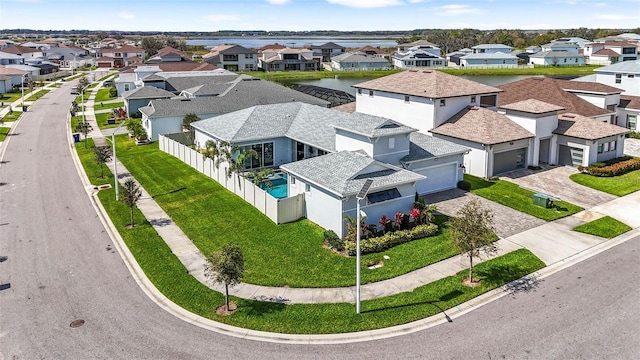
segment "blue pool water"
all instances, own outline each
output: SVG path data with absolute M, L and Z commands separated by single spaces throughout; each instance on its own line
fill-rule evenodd
M 273 175 L 270 179 L 273 185 L 272 189 L 270 189 L 262 183 L 260 187 L 274 197 L 280 199 L 288 197 L 287 174 L 278 172 Z

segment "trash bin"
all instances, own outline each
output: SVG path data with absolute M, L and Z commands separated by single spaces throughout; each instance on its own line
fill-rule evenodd
M 23 112 L 27 112 L 27 106 L 22 106 L 22 110 Z
M 80 133 L 73 133 L 74 142 L 80 142 Z
M 548 196 L 544 194 L 539 193 L 535 193 L 533 197 L 533 201 L 534 205 L 540 206 L 542 207 L 549 208 L 553 207 L 553 200 Z

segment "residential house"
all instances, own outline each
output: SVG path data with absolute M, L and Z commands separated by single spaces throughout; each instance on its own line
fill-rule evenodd
M 631 131 L 636 132 L 640 132 L 640 127 L 638 127 L 638 118 L 640 118 L 640 96 L 634 96 L 622 95 L 620 101 L 618 108 L 618 124 L 624 124 L 624 126 Z
M 480 68 L 495 67 L 518 67 L 518 57 L 510 53 L 494 52 L 475 52 L 460 57 L 460 66 L 467 68 L 482 67 Z
M 0 50 L 0 65 L 4 65 L 23 64 L 24 62 L 24 58 L 23 56 L 10 53 L 6 53 Z
M 129 68 L 120 72 L 118 76 L 113 80 L 118 92 L 118 96 L 122 96 L 126 92 L 144 86 L 143 78 L 147 78 L 151 79 L 151 74 L 170 74 L 177 77 L 180 73 L 183 76 L 206 76 L 210 74 L 217 74 L 221 72 L 225 74 L 233 74 L 223 69 L 217 70 L 213 65 L 205 63 L 185 62 L 161 62 L 147 65 L 143 63 L 132 64 Z M 159 87 L 164 89 L 164 82 L 166 78 L 161 77 L 157 79 L 160 83 Z M 153 84 L 150 80 L 148 84 Z
M 39 75 L 44 75 L 54 73 L 59 71 L 60 67 L 59 65 L 53 62 L 49 61 L 45 61 L 37 59 L 32 59 L 28 61 L 25 64 L 35 67 L 39 69 Z
M 498 53 L 509 54 L 513 49 L 512 47 L 502 44 L 480 44 L 475 46 L 471 47 L 473 54 L 487 54 Z
M 169 62 L 193 62 L 188 56 L 188 55 L 172 47 L 167 46 L 167 47 L 162 48 L 154 55 L 150 57 L 146 62 L 147 64 Z
M 404 53 L 408 51 L 412 48 L 417 47 L 430 53 L 435 56 L 441 56 L 441 50 L 437 45 L 426 40 L 418 40 L 413 42 L 398 44 L 397 51 L 399 53 Z
M 144 50 L 130 45 L 127 45 L 116 48 L 104 48 L 99 50 L 97 64 L 98 67 L 109 67 L 120 68 L 128 65 L 134 62 L 144 60 Z
M 258 55 L 256 51 L 237 45 L 220 45 L 211 49 L 209 53 L 203 55 L 203 61 L 217 67 L 232 71 L 253 71 L 258 69 Z
M 551 43 L 567 43 L 567 44 L 571 43 L 577 45 L 578 49 L 578 51 L 584 49 L 588 43 L 591 43 L 591 41 L 583 38 L 577 37 L 562 37 L 564 38 L 559 38 L 551 41 Z
M 576 80 L 587 81 L 591 81 L 600 83 L 622 89 L 625 95 L 636 96 L 640 96 L 640 60 L 619 62 L 611 65 L 600 67 L 595 69 L 595 76 L 593 75 L 576 79 Z
M 21 56 L 26 59 L 33 58 L 40 58 L 46 55 L 46 50 L 42 50 L 30 47 L 26 47 L 19 45 L 13 45 L 2 49 L 2 52 Z
M 0 93 L 3 94 L 12 90 L 22 85 L 24 80 L 28 73 L 28 72 L 19 69 L 8 67 L 4 65 L 0 65 Z
M 623 152 L 625 129 L 607 122 L 615 121 L 616 106 L 621 90 L 599 84 L 593 85 L 577 85 L 573 81 L 537 78 L 527 79 L 509 84 L 493 87 L 436 71 L 406 71 L 400 73 L 354 85 L 358 90 L 356 101 L 356 111 L 387 117 L 429 134 L 470 148 L 471 152 L 464 157 L 464 167 L 469 173 L 484 177 L 529 166 L 536 166 L 540 161 L 555 164 L 565 164 L 567 151 L 575 153 L 581 165 L 612 158 Z M 592 134 L 582 134 L 590 125 L 594 129 Z M 561 125 L 572 130 L 564 131 Z M 598 153 L 600 144 L 603 152 Z M 590 122 L 581 122 L 588 118 Z M 576 165 L 576 161 L 567 165 Z
M 178 76 L 165 79 L 164 85 L 172 89 L 165 89 L 175 93 L 174 89 L 184 95 L 170 99 L 159 99 L 151 100 L 147 106 L 138 109 L 142 114 L 142 123 L 150 139 L 154 141 L 158 139 L 159 134 L 180 132 L 182 128 L 182 119 L 186 113 L 193 113 L 201 118 L 205 118 L 224 114 L 262 104 L 274 104 L 292 102 L 300 102 L 327 107 L 329 103 L 325 101 L 272 82 L 245 75 L 221 75 L 208 77 Z M 215 84 L 215 87 L 205 87 L 205 92 L 199 95 L 200 85 Z M 157 74 L 148 76 L 154 80 L 161 77 Z
M 584 54 L 587 59 L 587 63 L 599 65 L 607 65 L 619 62 L 629 61 L 638 59 L 638 44 L 634 41 L 607 41 L 603 42 L 596 42 L 588 43 L 584 49 Z
M 460 58 L 466 55 L 474 53 L 471 49 L 467 48 L 463 48 L 463 49 L 446 54 L 446 60 L 449 67 L 449 63 L 459 66 L 461 65 Z
M 264 167 L 279 168 L 282 172 L 275 175 L 279 180 L 285 179 L 284 190 L 276 192 L 278 197 L 293 197 L 304 193 L 305 214 L 308 219 L 327 229 L 331 229 L 341 236 L 346 235 L 345 216 L 355 217 L 356 195 L 366 179 L 371 178 L 373 182 L 362 208 L 370 218 L 376 219 L 384 215 L 391 217 L 398 211 L 406 213 L 410 210 L 416 193 L 431 192 L 454 187 L 462 177 L 461 164 L 463 154 L 469 150 L 464 147 L 419 133 L 414 129 L 391 120 L 375 116 L 356 113 L 351 114 L 302 103 L 286 103 L 257 106 L 192 123 L 197 146 L 203 146 L 209 140 L 219 143 L 224 141 L 241 148 L 255 150 L 259 156 L 247 164 L 248 169 L 259 169 Z
M 309 45 L 308 48 L 313 51 L 313 55 L 316 57 L 321 57 L 321 62 L 331 62 L 333 57 L 340 55 L 345 53 L 345 47 L 339 45 L 332 42 L 328 42 L 320 45 Z
M 585 65 L 585 56 L 574 51 L 558 50 L 544 50 L 537 53 L 529 55 L 529 63 L 534 65 L 547 66 L 580 66 Z
M 388 60 L 382 57 L 363 53 L 358 53 L 348 52 L 331 58 L 331 68 L 337 70 L 345 71 L 352 70 L 386 70 L 391 69 L 391 65 Z
M 320 58 L 314 57 L 312 49 L 285 48 L 283 49 L 266 49 L 261 52 L 258 67 L 264 71 L 314 71 L 320 69 Z
M 88 67 L 96 65 L 95 58 L 90 55 L 89 54 L 88 50 L 75 46 L 67 46 L 65 47 L 54 47 L 47 51 L 47 60 L 58 65 L 61 69 L 75 69 L 81 67 Z
M 374 47 L 369 45 L 363 47 L 355 49 L 349 52 L 356 53 L 363 53 L 369 55 L 383 57 L 389 59 L 391 55 L 378 47 Z
M 126 115 L 130 116 L 138 112 L 139 108 L 148 105 L 151 100 L 158 99 L 169 99 L 175 96 L 172 92 L 152 86 L 145 86 L 133 89 L 122 94 L 124 100 Z
M 410 69 L 428 67 L 445 67 L 445 59 L 444 59 L 438 55 L 434 55 L 435 49 L 425 49 L 417 46 L 410 48 L 403 52 L 397 52 L 393 54 L 391 58 L 394 68 L 401 69 Z M 437 53 L 441 50 L 437 49 Z

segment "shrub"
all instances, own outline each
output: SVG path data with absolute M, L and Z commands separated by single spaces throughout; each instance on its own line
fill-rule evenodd
M 343 251 L 344 249 L 344 241 L 332 230 L 328 230 L 324 231 L 324 240 L 333 248 L 334 248 L 339 251 Z
M 499 177 L 497 176 L 492 176 L 488 178 L 488 181 L 498 181 L 499 179 Z
M 624 157 L 610 160 L 604 163 L 601 167 L 592 165 L 587 167 L 579 166 L 578 171 L 594 176 L 603 177 L 609 177 L 622 175 L 631 171 L 640 169 L 640 158 L 635 158 L 626 156 Z
M 438 226 L 434 224 L 430 224 L 426 225 L 420 225 L 408 230 L 402 230 L 391 232 L 379 237 L 365 239 L 361 239 L 361 254 L 373 253 L 383 251 L 398 245 L 419 239 L 435 235 L 438 231 Z M 356 255 L 357 250 L 355 242 L 347 242 L 345 245 L 345 249 L 350 256 Z
M 469 182 L 462 180 L 457 183 L 457 187 L 462 190 L 466 191 L 470 191 L 471 189 L 471 185 Z
M 601 168 L 606 166 L 606 164 L 602 162 L 596 162 L 592 164 L 589 166 L 597 168 Z
M 117 88 L 114 86 L 109 89 L 109 97 L 113 98 L 116 97 L 117 97 Z
M 628 136 L 629 138 L 640 139 L 640 132 L 636 131 L 628 133 Z
M 417 196 L 413 204 L 413 208 L 415 208 L 419 210 L 420 212 L 424 210 L 426 206 L 425 199 Z
M 136 111 L 135 113 L 131 114 L 131 118 L 140 119 L 142 118 L 142 115 L 140 111 Z

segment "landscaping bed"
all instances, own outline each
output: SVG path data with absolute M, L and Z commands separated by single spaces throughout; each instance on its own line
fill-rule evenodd
M 610 239 L 632 230 L 632 228 L 625 224 L 609 216 L 606 216 L 601 218 L 578 226 L 573 229 L 575 231 L 593 235 L 605 238 Z
M 555 201 L 553 207 L 549 208 L 534 205 L 533 200 L 534 192 L 520 187 L 513 183 L 502 180 L 489 181 L 469 174 L 465 174 L 463 179 L 471 185 L 471 192 L 477 195 L 519 211 L 544 220 L 549 221 L 556 220 L 576 213 L 583 210 L 581 207 L 564 201 Z

